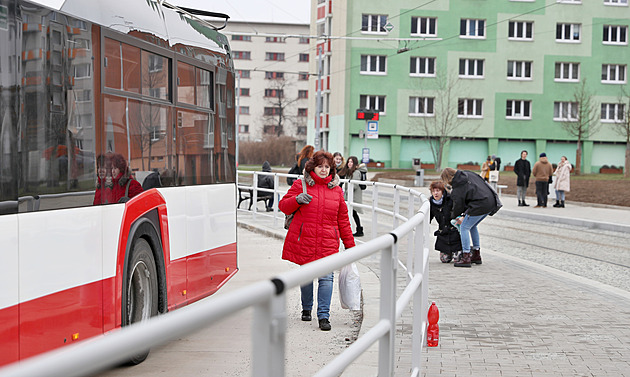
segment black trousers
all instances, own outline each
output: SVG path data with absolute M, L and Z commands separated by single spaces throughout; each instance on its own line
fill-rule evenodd
M 536 186 L 537 204 L 539 206 L 547 206 L 547 201 L 549 193 L 548 188 L 549 190 L 549 183 L 546 181 L 537 181 L 535 182 Z
M 357 227 L 361 227 L 361 222 L 358 214 L 356 210 L 353 209 L 353 213 L 352 214 L 353 218 L 355 221 Z

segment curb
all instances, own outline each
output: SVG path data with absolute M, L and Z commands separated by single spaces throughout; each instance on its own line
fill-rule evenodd
M 592 229 L 597 229 L 618 232 L 630 232 L 630 225 L 588 220 L 583 219 L 571 218 L 550 215 L 529 213 L 518 211 L 502 208 L 497 214 L 498 217 L 508 216 L 553 223 L 557 223 L 575 226 L 586 227 Z

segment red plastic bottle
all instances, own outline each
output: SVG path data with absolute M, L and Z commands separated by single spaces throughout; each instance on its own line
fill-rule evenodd
M 437 347 L 439 339 L 439 327 L 437 323 L 439 319 L 439 311 L 434 300 L 428 310 L 428 317 L 427 340 L 427 347 Z

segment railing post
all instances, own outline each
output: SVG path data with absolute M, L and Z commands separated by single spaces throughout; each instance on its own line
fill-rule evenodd
M 262 304 L 255 306 L 253 315 L 252 326 L 252 375 L 255 377 L 269 377 L 284 376 L 286 334 L 287 330 L 286 293 L 282 293 L 275 295 L 268 301 Z
M 257 189 L 258 183 L 257 185 L 258 177 L 258 173 L 254 172 L 252 179 L 252 193 L 250 198 L 251 202 L 250 202 L 253 207 L 252 216 L 252 217 L 255 221 L 256 218 L 257 208 Z
M 414 267 L 415 256 L 414 249 L 414 236 L 415 232 L 410 232 L 407 241 L 407 265 L 408 271 L 417 271 Z M 410 219 L 415 215 L 415 197 L 409 191 L 408 204 L 408 213 L 407 218 Z M 409 282 L 412 278 L 413 274 L 407 273 L 407 281 Z
M 394 365 L 394 352 L 396 328 L 395 316 L 396 314 L 396 293 L 397 257 L 397 244 L 394 242 L 391 246 L 385 249 L 381 253 L 381 289 L 380 316 L 381 320 L 385 319 L 389 322 L 390 326 L 388 333 L 381 337 L 379 344 L 379 357 L 378 376 L 384 377 L 393 375 Z
M 371 187 L 373 188 L 372 192 L 372 215 L 371 234 L 372 232 L 371 239 L 372 239 L 376 238 L 378 225 L 377 218 L 377 213 L 375 209 L 378 208 L 378 186 L 375 185 Z
M 273 203 L 273 217 L 274 219 L 273 222 L 275 228 L 278 224 L 278 203 L 280 199 L 278 193 L 279 182 L 279 178 L 278 173 L 274 173 L 274 181 L 272 197 Z
M 394 189 L 394 196 L 393 211 L 394 215 L 393 222 L 393 227 L 394 229 L 398 227 L 398 220 L 397 216 L 399 215 L 400 211 L 400 192 L 399 190 L 396 186 Z
M 414 257 L 413 268 L 413 275 L 422 273 L 423 277 L 420 289 L 416 290 L 413 297 L 412 338 L 412 352 L 411 359 L 412 375 L 419 375 L 420 371 L 422 356 L 422 349 L 425 343 L 425 331 L 427 324 L 427 320 L 426 316 L 428 304 L 428 260 L 425 266 L 425 253 L 429 250 L 425 248 L 424 235 L 428 222 L 426 213 L 422 223 L 417 226 L 413 232 L 414 238 L 412 252 Z M 419 371 L 417 373 L 413 372 L 415 370 Z

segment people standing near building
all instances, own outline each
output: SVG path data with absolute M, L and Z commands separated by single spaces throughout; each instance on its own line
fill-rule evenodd
M 479 233 L 477 228 L 480 222 L 487 216 L 492 213 L 496 212 L 499 206 L 495 197 L 495 193 L 491 187 L 477 174 L 469 171 L 458 170 L 451 168 L 445 168 L 441 174 L 441 180 L 446 184 L 452 186 L 451 198 L 453 203 L 453 208 L 451 212 L 450 219 L 456 219 L 457 224 L 460 224 L 460 234 L 462 246 L 462 252 L 459 258 L 454 265 L 456 267 L 471 267 L 471 263 L 482 264 L 482 260 L 480 254 L 480 244 Z
M 570 191 L 570 174 L 572 169 L 572 165 L 568 161 L 567 156 L 562 156 L 559 164 L 558 164 L 554 174 L 556 177 L 554 184 L 556 195 L 556 204 L 553 205 L 553 207 L 565 208 L 565 193 Z
M 297 154 L 295 158 L 296 162 L 294 166 L 289 170 L 289 174 L 303 175 L 304 169 L 306 163 L 313 155 L 314 151 L 314 147 L 311 145 L 307 145 L 302 148 L 299 154 Z M 296 178 L 287 177 L 287 183 L 290 187 L 295 182 Z
M 334 152 L 333 154 L 333 158 L 336 171 L 337 174 L 341 176 L 340 174 L 341 170 L 345 167 L 343 155 L 339 152 Z
M 345 165 L 339 174 L 341 178 L 349 179 L 355 181 L 366 180 L 367 168 L 365 164 L 359 164 L 357 156 L 349 156 Z M 358 213 L 362 213 L 362 209 L 353 207 L 352 215 L 356 225 L 356 232 L 352 235 L 355 237 L 360 237 L 364 236 L 363 228 Z M 362 204 L 362 192 L 365 188 L 365 186 L 357 184 L 353 184 L 353 202 L 355 203 Z M 348 196 L 347 193 L 349 184 L 346 184 L 345 195 L 346 200 Z
M 489 182 L 489 175 L 491 160 L 491 156 L 487 156 L 487 159 L 482 164 L 480 175 L 486 182 Z
M 546 154 L 544 152 L 539 155 L 539 160 L 535 163 L 533 168 L 532 173 L 535 179 L 537 200 L 537 204 L 534 208 L 547 208 L 547 201 L 549 193 L 549 181 L 553 174 L 553 169 L 552 165 L 548 160 Z
M 525 149 L 521 153 L 521 158 L 516 161 L 514 165 L 514 172 L 517 176 L 517 190 L 518 206 L 530 206 L 525 202 L 526 194 L 531 174 L 531 167 L 530 163 L 527 159 L 528 153 Z
M 461 240 L 459 232 L 456 227 L 451 224 L 450 218 L 453 205 L 451 197 L 442 181 L 433 181 L 430 185 L 431 198 L 430 199 L 430 223 L 435 217 L 438 227 L 433 236 L 436 236 L 435 249 L 440 252 L 440 259 L 442 263 L 449 263 L 453 258 L 453 254 L 457 255 L 462 248 Z
M 261 188 L 270 189 L 274 190 L 274 177 L 271 175 L 258 175 L 257 187 Z M 274 197 L 274 192 L 260 191 L 256 194 L 262 198 L 268 197 L 266 209 L 267 212 L 273 211 Z M 264 172 L 271 173 L 271 167 L 268 161 L 265 161 L 262 165 L 262 171 Z
M 332 154 L 320 150 L 306 163 L 304 171 L 304 180 L 296 180 L 285 196 L 279 201 L 279 209 L 287 215 L 294 214 L 284 242 L 282 258 L 299 265 L 303 265 L 338 252 L 340 237 L 346 249 L 356 246 L 355 245 L 342 188 L 338 186 Z M 319 328 L 323 331 L 329 331 L 331 327 L 329 319 L 330 305 L 333 287 L 333 272 L 318 278 L 317 307 L 317 316 L 319 323 Z M 311 282 L 301 287 L 302 321 L 312 321 L 311 312 L 313 305 L 313 283 Z M 302 184 L 306 184 L 306 193 L 303 192 Z

